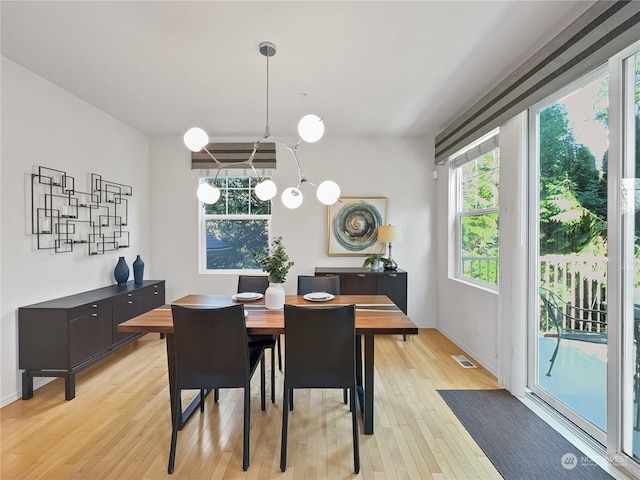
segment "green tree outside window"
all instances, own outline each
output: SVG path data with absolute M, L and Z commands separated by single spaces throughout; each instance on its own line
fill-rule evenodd
M 220 199 L 214 204 L 205 204 L 203 208 L 204 232 L 204 241 L 206 252 L 206 270 L 233 270 L 256 269 L 261 268 L 254 256 L 254 252 L 261 251 L 269 245 L 269 231 L 271 212 L 271 201 L 260 201 L 255 195 L 253 188 L 259 180 L 253 177 L 230 177 L 216 179 L 215 184 L 221 191 Z M 204 180 L 210 183 L 214 184 L 214 178 Z

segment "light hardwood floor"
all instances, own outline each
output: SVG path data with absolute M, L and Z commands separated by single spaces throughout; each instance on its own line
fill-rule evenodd
M 282 372 L 276 372 L 276 404 L 267 403 L 267 410 L 262 412 L 259 405 L 259 375 L 255 375 L 252 384 L 252 405 L 250 466 L 247 472 L 242 472 L 242 390 L 222 390 L 219 404 L 213 404 L 213 395 L 208 396 L 204 414 L 197 412 L 178 435 L 175 473 L 167 475 L 167 464 L 170 436 L 170 420 L 165 344 L 155 333 L 145 336 L 77 376 L 76 399 L 65 402 L 63 381 L 58 379 L 35 391 L 34 397 L 27 401 L 19 400 L 1 409 L 1 453 L 0 476 L 3 480 L 14 479 L 234 479 L 239 478 L 338 479 L 347 478 L 402 479 L 500 479 L 500 475 L 439 396 L 437 389 L 485 389 L 500 388 L 494 377 L 482 368 L 464 370 L 449 355 L 464 353 L 436 330 L 425 329 L 404 343 L 401 336 L 380 336 L 376 338 L 375 435 L 360 434 L 361 470 L 357 477 L 353 472 L 353 462 L 350 415 L 339 390 L 298 390 L 295 408 L 290 417 L 287 471 L 281 474 L 279 467 L 282 411 Z

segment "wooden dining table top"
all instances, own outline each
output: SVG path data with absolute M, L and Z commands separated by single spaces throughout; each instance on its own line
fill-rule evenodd
M 276 334 L 284 332 L 284 309 L 271 310 L 265 308 L 264 299 L 250 302 L 235 301 L 231 295 L 214 295 L 192 294 L 133 318 L 119 324 L 117 330 L 122 332 L 163 333 L 173 333 L 171 305 L 202 307 L 220 307 L 241 304 L 245 306 L 247 333 L 252 334 Z M 301 295 L 285 295 L 285 304 L 318 308 L 352 304 L 356 304 L 356 333 L 364 335 L 379 334 L 418 334 L 418 328 L 386 295 L 337 295 L 329 301 L 319 302 L 308 301 Z

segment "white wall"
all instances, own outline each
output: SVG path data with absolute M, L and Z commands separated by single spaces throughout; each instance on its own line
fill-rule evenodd
M 497 376 L 498 370 L 498 315 L 499 297 L 497 293 L 479 288 L 450 278 L 448 271 L 449 258 L 455 245 L 455 240 L 452 234 L 452 220 L 449 216 L 449 166 L 438 166 L 439 178 L 437 182 L 437 216 L 436 220 L 437 266 L 437 296 L 436 301 L 437 309 L 436 316 L 438 329 L 493 374 Z
M 21 382 L 18 367 L 17 307 L 113 284 L 113 271 L 119 255 L 124 255 L 130 266 L 137 253 L 150 265 L 145 268 L 145 278 L 154 278 L 154 262 L 149 249 L 149 178 L 149 138 L 2 56 L 1 163 L 2 173 L 0 198 L 2 231 L 0 289 L 0 345 L 1 365 L 0 402 L 3 406 L 21 395 Z M 77 190 L 88 190 L 90 173 L 101 174 L 104 179 L 133 186 L 133 194 L 129 204 L 129 227 L 131 248 L 96 256 L 88 256 L 85 249 L 80 248 L 71 253 L 55 254 L 34 248 L 34 240 L 30 232 L 30 175 L 38 165 L 63 170 L 75 178 Z M 36 387 L 49 380 L 36 379 Z
M 235 292 L 236 275 L 198 275 L 198 203 L 195 194 L 198 172 L 190 170 L 190 155 L 179 136 L 149 139 L 145 136 L 10 61 L 2 57 L 2 189 L 0 197 L 2 237 L 0 261 L 1 367 L 0 401 L 3 405 L 21 396 L 21 388 L 17 346 L 17 307 L 112 284 L 113 268 L 120 253 L 131 263 L 138 253 L 145 259 L 145 278 L 167 279 L 167 301 L 193 292 Z M 409 274 L 408 314 L 419 327 L 437 327 L 493 373 L 497 373 L 497 296 L 447 278 L 448 233 L 447 200 L 447 169 L 440 167 L 440 180 L 432 180 L 433 138 L 361 138 L 328 136 L 316 144 L 300 146 L 300 158 L 307 177 L 317 182 L 329 177 L 341 184 L 343 196 L 387 196 L 387 222 L 403 226 L 405 241 L 394 244 L 394 257 Z M 30 173 L 39 165 L 61 169 L 76 177 L 78 189 L 88 187 L 89 173 L 98 173 L 107 179 L 133 186 L 130 214 L 131 249 L 89 257 L 83 249 L 65 255 L 36 250 L 29 229 Z M 330 257 L 326 254 L 327 208 L 315 200 L 315 191 L 304 186 L 306 197 L 302 207 L 291 212 L 276 201 L 273 208 L 272 235 L 283 235 L 290 256 L 295 262 L 284 288 L 294 294 L 297 274 L 312 274 L 315 266 L 361 266 L 362 257 Z M 273 178 L 280 187 L 297 182 L 293 160 L 288 152 L 278 146 L 278 168 Z M 254 138 L 218 139 L 222 141 L 250 141 Z M 36 387 L 47 380 L 37 379 Z
M 404 241 L 393 244 L 393 254 L 401 269 L 408 270 L 408 314 L 420 327 L 435 326 L 435 299 L 436 283 L 433 245 L 435 186 L 431 173 L 433 169 L 433 138 L 363 138 L 327 136 L 317 143 L 300 145 L 299 155 L 303 169 L 310 180 L 318 183 L 328 177 L 340 184 L 343 196 L 387 196 L 387 222 L 403 226 Z M 195 193 L 198 183 L 198 172 L 190 170 L 190 152 L 185 148 L 180 136 L 150 139 L 151 178 L 151 245 L 157 277 L 167 280 L 167 302 L 190 293 L 236 293 L 237 275 L 211 274 L 198 274 L 198 201 Z M 363 257 L 330 257 L 326 255 L 327 207 L 315 200 L 315 189 L 303 185 L 304 203 L 299 209 L 289 210 L 283 207 L 279 199 L 275 199 L 272 215 L 272 236 L 282 236 L 289 255 L 296 265 L 290 270 L 285 287 L 286 293 L 295 293 L 297 274 L 313 274 L 315 266 L 362 266 Z M 293 157 L 278 145 L 277 156 L 278 167 L 273 177 L 280 190 L 297 182 L 297 175 Z M 255 141 L 255 138 L 227 139 L 215 141 Z
M 145 278 L 167 279 L 167 301 L 195 292 L 235 292 L 237 275 L 198 275 L 198 203 L 195 194 L 198 172 L 190 170 L 190 152 L 184 147 L 180 136 L 150 139 L 87 103 L 3 57 L 2 62 L 2 143 L 0 204 L 2 236 L 0 248 L 0 355 L 1 363 L 0 404 L 4 405 L 21 396 L 21 380 L 18 366 L 17 309 L 22 306 L 113 284 L 113 269 L 119 255 L 124 255 L 130 265 L 139 253 L 145 261 Z M 405 241 L 394 243 L 394 256 L 400 267 L 409 272 L 408 313 L 419 327 L 436 326 L 436 271 L 434 243 L 436 182 L 432 178 L 433 138 L 362 138 L 328 136 L 318 143 L 301 145 L 299 152 L 303 168 L 309 179 L 318 183 L 328 177 L 341 184 L 343 196 L 387 196 L 387 222 L 403 226 Z M 38 165 L 64 170 L 75 177 L 78 190 L 88 189 L 90 173 L 97 173 L 112 181 L 132 185 L 133 195 L 129 203 L 131 248 L 98 256 L 88 256 L 83 248 L 62 255 L 37 250 L 30 229 L 30 175 Z M 272 234 L 283 236 L 290 256 L 296 262 L 285 286 L 287 292 L 294 294 L 297 274 L 312 274 L 315 266 L 361 266 L 363 257 L 330 257 L 326 254 L 327 208 L 316 201 L 314 189 L 304 186 L 306 197 L 303 207 L 294 211 L 284 208 L 279 201 L 274 202 Z M 295 184 L 297 177 L 293 159 L 288 152 L 278 147 L 278 168 L 273 178 L 278 185 Z M 36 387 L 50 380 L 36 378 Z M 253 141 L 253 138 L 219 140 Z

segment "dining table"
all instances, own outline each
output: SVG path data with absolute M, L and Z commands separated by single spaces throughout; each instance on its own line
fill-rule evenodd
M 285 295 L 285 304 L 318 308 L 355 304 L 356 344 L 356 377 L 359 403 L 365 434 L 374 434 L 374 390 L 375 335 L 414 335 L 418 333 L 418 327 L 386 295 L 332 295 L 329 300 L 319 301 L 306 300 L 304 295 Z M 172 387 L 175 377 L 175 349 L 171 305 L 211 308 L 242 304 L 245 311 L 245 321 L 248 334 L 284 334 L 284 309 L 267 309 L 263 298 L 252 301 L 243 301 L 231 295 L 190 294 L 176 300 L 169 304 L 155 309 L 121 323 L 116 327 L 119 332 L 159 333 L 165 337 L 167 354 L 170 397 L 174 391 Z M 199 395 L 182 412 L 180 429 L 198 407 L 199 403 Z M 285 357 L 286 355 L 286 335 L 285 337 Z M 172 409 L 175 402 L 171 401 Z

